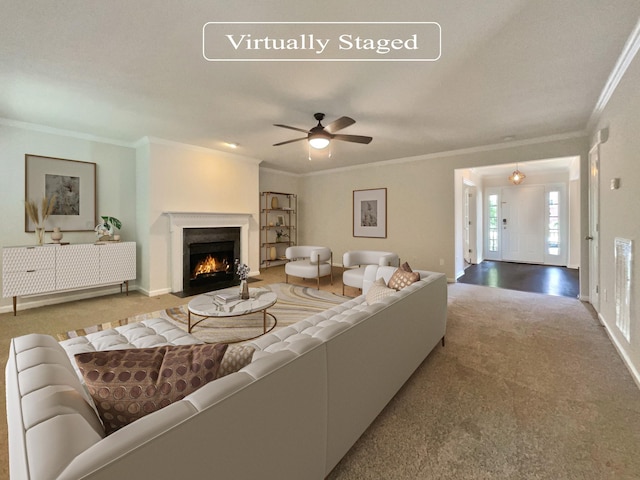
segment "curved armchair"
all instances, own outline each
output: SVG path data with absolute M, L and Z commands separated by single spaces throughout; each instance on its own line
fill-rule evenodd
M 332 252 L 328 247 L 310 246 L 293 246 L 287 248 L 285 252 L 286 258 L 290 260 L 285 266 L 285 280 L 287 284 L 289 275 L 304 278 L 317 278 L 317 288 L 320 289 L 319 278 L 329 275 L 333 284 L 332 269 Z
M 344 268 L 342 280 L 343 280 L 342 292 L 343 296 L 345 285 L 357 288 L 362 290 L 363 284 L 364 272 L 367 265 L 388 266 L 398 267 L 400 264 L 399 256 L 393 252 L 362 250 L 344 252 L 343 258 L 343 266 Z M 356 268 L 348 268 L 350 267 L 358 267 Z

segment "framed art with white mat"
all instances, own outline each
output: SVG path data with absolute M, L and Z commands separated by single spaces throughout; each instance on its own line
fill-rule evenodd
M 377 188 L 379 189 L 353 190 L 353 237 L 362 237 L 386 238 L 387 234 L 387 207 L 386 200 L 387 188 Z
M 46 231 L 52 230 L 54 226 L 59 227 L 63 231 L 92 231 L 96 223 L 96 163 L 25 154 L 25 200 L 33 200 L 38 204 L 42 198 L 55 196 L 53 211 L 46 220 L 44 226 Z M 25 214 L 25 232 L 31 232 L 35 231 L 35 226 L 29 217 Z

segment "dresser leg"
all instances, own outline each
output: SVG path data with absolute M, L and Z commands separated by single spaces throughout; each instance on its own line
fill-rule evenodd
M 16 316 L 17 308 L 17 297 L 15 296 L 13 296 L 13 312 L 14 316 Z
M 129 281 L 127 281 L 129 280 L 125 281 L 126 289 L 126 294 L 128 297 L 129 291 Z

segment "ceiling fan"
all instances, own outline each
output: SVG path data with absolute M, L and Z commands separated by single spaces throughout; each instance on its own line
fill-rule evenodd
M 368 144 L 372 141 L 372 137 L 356 135 L 352 135 L 336 134 L 336 132 L 356 123 L 352 118 L 343 116 L 323 127 L 321 123 L 325 116 L 323 113 L 315 113 L 314 118 L 318 121 L 317 125 L 309 130 L 289 126 L 280 124 L 274 124 L 274 126 L 285 128 L 302 132 L 307 134 L 307 136 L 274 144 L 273 146 L 278 146 L 307 139 L 310 146 L 317 149 L 322 149 L 328 146 L 332 139 L 363 144 Z

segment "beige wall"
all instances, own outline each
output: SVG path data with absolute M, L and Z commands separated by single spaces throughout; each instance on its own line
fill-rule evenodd
M 640 58 L 636 56 L 609 101 L 594 132 L 604 128 L 608 129 L 608 139 L 600 147 L 600 316 L 617 346 L 629 364 L 633 365 L 636 381 L 640 381 L 640 278 L 637 267 L 639 257 L 640 223 L 640 98 L 638 86 L 640 82 Z M 633 240 L 633 256 L 631 286 L 631 343 L 627 342 L 616 326 L 614 249 L 615 236 Z M 611 178 L 620 178 L 620 189 L 610 190 L 610 182 Z
M 334 253 L 334 262 L 340 265 L 343 252 L 355 249 L 395 250 L 406 261 L 417 268 L 443 272 L 452 280 L 455 276 L 456 251 L 454 234 L 454 173 L 455 169 L 574 155 L 581 156 L 586 169 L 588 138 L 581 136 L 571 136 L 567 138 L 519 144 L 491 149 L 472 149 L 451 154 L 433 155 L 357 168 L 348 168 L 303 176 L 299 178 L 300 192 L 299 199 L 300 221 L 299 242 L 330 246 Z M 386 239 L 358 238 L 352 236 L 352 191 L 358 189 L 382 188 L 387 187 L 388 232 Z
M 168 217 L 163 213 L 169 211 L 180 212 L 241 213 L 251 214 L 249 233 L 249 265 L 252 271 L 259 270 L 259 216 L 259 161 L 223 152 L 155 139 L 147 139 L 139 144 L 137 154 L 139 193 L 137 200 L 137 208 L 141 213 L 139 228 L 141 234 L 140 239 L 140 288 L 149 295 L 155 295 L 171 291 L 171 272 L 170 263 L 171 241 Z

